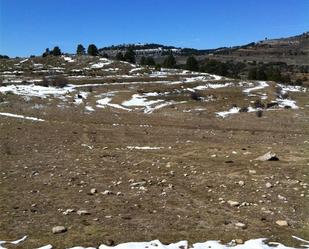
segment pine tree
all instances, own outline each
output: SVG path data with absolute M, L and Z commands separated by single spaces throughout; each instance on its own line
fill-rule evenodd
M 124 56 L 124 60 L 130 63 L 135 63 L 135 53 L 133 49 L 131 48 L 129 48 L 125 54 Z
M 170 53 L 165 59 L 163 63 L 163 67 L 168 68 L 174 68 L 176 64 L 176 61 L 172 53 Z
M 154 65 L 156 64 L 154 58 L 149 56 L 149 57 L 146 58 L 146 65 L 152 66 L 156 66 Z
M 76 54 L 79 55 L 85 55 L 85 49 L 83 45 L 81 44 L 80 43 L 77 47 Z
M 116 60 L 123 61 L 124 59 L 124 57 L 122 53 L 120 52 L 119 51 L 116 55 Z
M 99 53 L 97 48 L 94 44 L 90 44 L 88 47 L 87 51 L 88 55 L 93 56 L 97 56 Z
M 57 46 L 55 46 L 52 52 L 52 55 L 55 56 L 60 56 L 61 55 L 61 51 L 59 47 Z
M 48 57 L 46 56 L 50 55 L 50 51 L 49 48 L 46 48 L 45 52 L 42 54 L 42 57 Z
M 144 65 L 148 64 L 146 62 L 146 57 L 142 56 L 140 62 L 140 64 L 144 66 Z
M 189 56 L 186 62 L 186 69 L 192 71 L 198 71 L 199 69 L 198 61 L 196 60 L 194 56 Z

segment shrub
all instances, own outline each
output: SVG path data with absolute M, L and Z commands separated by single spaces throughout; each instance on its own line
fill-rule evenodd
M 241 112 L 248 112 L 248 107 L 243 107 L 238 111 Z
M 60 76 L 56 76 L 52 78 L 51 82 L 52 86 L 58 87 L 62 88 L 68 85 L 69 82 L 68 81 L 64 76 L 58 75 Z
M 198 61 L 196 60 L 194 56 L 191 56 L 187 58 L 186 65 L 186 69 L 192 71 L 198 71 L 199 69 Z
M 254 108 L 264 108 L 265 107 L 263 103 L 262 103 L 260 99 L 259 99 L 255 101 L 254 104 Z
M 45 87 L 51 86 L 58 87 L 62 88 L 68 85 L 69 82 L 68 81 L 65 77 L 61 75 L 57 75 L 50 78 L 44 77 L 42 81 L 38 84 Z
M 201 95 L 197 92 L 193 92 L 190 94 L 190 98 L 193 100 L 200 101 L 201 99 Z

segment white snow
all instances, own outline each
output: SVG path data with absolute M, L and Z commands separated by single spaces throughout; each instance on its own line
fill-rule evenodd
M 21 64 L 28 61 L 30 59 L 28 58 L 25 59 L 19 62 L 19 64 Z
M 289 85 L 278 84 L 278 86 L 283 90 L 281 91 L 288 92 L 306 92 L 307 89 L 303 87 L 299 86 L 295 86 Z
M 67 56 L 62 56 L 62 57 L 65 61 L 71 63 L 76 61 L 72 58 Z
M 209 83 L 209 84 L 197 86 L 192 89 L 199 90 L 214 89 L 222 88 L 227 87 L 233 86 L 233 84 L 232 83 L 218 84 L 213 84 Z
M 62 88 L 52 87 L 51 86 L 47 87 L 32 84 L 30 85 L 11 85 L 0 87 L 0 92 L 3 93 L 11 92 L 17 95 L 21 95 L 28 96 L 45 98 L 49 95 L 64 95 L 70 92 L 74 91 L 74 90 L 73 86 L 67 86 Z
M 4 113 L 0 112 L 0 116 L 4 116 L 17 118 L 29 120 L 36 121 L 45 121 L 45 120 L 33 117 L 32 117 L 21 115 L 9 113 Z
M 250 92 L 263 89 L 269 86 L 265 81 L 258 81 L 258 85 L 254 87 L 245 89 L 245 90 L 242 91 L 245 93 L 250 93 Z
M 20 239 L 13 241 L 0 241 L 0 245 L 0 249 L 6 249 L 6 248 L 1 246 L 3 244 L 11 244 L 16 245 L 24 241 L 25 239 L 26 241 L 27 236 L 25 236 Z
M 277 103 L 278 101 L 279 107 L 283 107 L 283 108 L 287 106 L 293 109 L 297 109 L 300 108 L 296 105 L 296 101 L 288 99 L 283 99 L 277 98 L 276 101 Z
M 93 64 L 91 66 L 92 69 L 98 69 L 102 68 L 107 65 L 111 64 L 113 62 L 110 60 L 105 58 L 101 58 L 100 61 L 100 62 Z
M 93 107 L 89 106 L 85 106 L 85 109 L 90 112 L 91 112 L 95 111 Z
M 147 100 L 147 98 L 142 95 L 136 94 L 134 94 L 131 99 L 123 102 L 122 105 L 125 106 L 129 107 L 134 106 L 147 106 L 155 104 L 164 101 L 162 100 Z
M 239 113 L 240 108 L 238 107 L 232 107 L 230 110 L 221 112 L 216 112 L 217 115 L 223 118 L 227 117 L 227 116 L 232 114 Z
M 52 245 L 50 244 L 48 245 L 47 245 L 37 248 L 38 249 L 52 249 Z
M 176 243 L 172 243 L 167 245 L 163 244 L 158 240 L 154 240 L 149 242 L 130 242 L 119 244 L 115 246 L 107 246 L 103 244 L 97 249 L 211 249 L 272 249 L 295 249 L 297 248 L 284 246 L 283 244 L 275 242 L 271 242 L 265 243 L 267 239 L 263 238 L 258 239 L 252 239 L 244 242 L 244 244 L 236 244 L 234 240 L 227 244 L 223 244 L 219 241 L 212 240 L 200 243 L 195 243 L 189 247 L 188 245 L 188 241 L 184 240 Z M 14 244 L 16 245 L 24 241 L 28 236 L 24 236 L 22 239 L 10 242 L 11 241 L 0 241 L 0 249 L 7 249 L 1 245 L 6 244 Z M 304 243 L 301 247 L 309 248 L 309 241 L 299 238 L 295 236 L 291 236 L 295 239 L 300 241 Z M 96 249 L 96 247 L 88 247 L 76 246 L 68 249 Z M 37 248 L 38 249 L 51 249 L 54 247 L 50 244 Z
M 106 98 L 95 101 L 98 103 L 97 107 L 102 108 L 106 108 L 104 107 L 109 106 L 111 107 L 120 109 L 128 111 L 132 111 L 131 110 L 122 106 L 122 105 L 110 103 L 112 99 L 113 98 L 108 97 L 104 97 Z
M 144 150 L 158 150 L 163 148 L 165 147 L 156 147 L 142 146 L 144 147 L 136 146 L 127 146 L 128 149 Z

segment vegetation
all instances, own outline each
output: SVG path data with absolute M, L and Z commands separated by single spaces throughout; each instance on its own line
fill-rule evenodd
M 154 58 L 149 56 L 150 57 L 143 57 L 145 56 L 141 57 L 140 64 L 145 66 L 146 65 L 151 66 L 155 66 L 156 64 Z
M 93 56 L 97 56 L 99 53 L 97 48 L 94 44 L 90 44 L 88 47 L 87 51 L 88 55 Z
M 165 59 L 163 63 L 163 67 L 168 68 L 174 68 L 176 65 L 176 60 L 172 53 L 170 53 Z
M 120 52 L 119 51 L 116 55 L 116 60 L 123 61 L 124 61 L 124 57 L 122 53 Z
M 79 55 L 85 55 L 86 52 L 84 46 L 81 44 L 80 43 L 77 47 L 76 54 Z
M 5 55 L 0 55 L 0 59 L 9 59 L 9 56 Z
M 194 56 L 189 56 L 186 62 L 186 69 L 189 70 L 193 71 L 197 71 L 199 70 L 199 66 L 198 62 L 195 58 Z
M 55 46 L 51 53 L 52 53 L 53 56 L 60 56 L 62 54 L 60 48 L 57 46 Z
M 133 49 L 133 48 L 130 47 L 126 52 L 124 56 L 124 60 L 130 63 L 135 63 L 136 61 L 135 57 L 135 53 Z

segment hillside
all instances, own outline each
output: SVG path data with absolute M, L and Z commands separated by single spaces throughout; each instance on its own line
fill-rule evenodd
M 0 245 L 10 248 L 55 248 L 98 248 L 109 249 L 104 245 L 112 245 L 130 241 L 150 241 L 157 238 L 167 244 L 182 241 L 165 247 L 158 241 L 137 245 L 133 248 L 161 248 L 188 249 L 185 239 L 193 243 L 198 241 L 219 240 L 230 245 L 243 244 L 235 248 L 272 248 L 260 240 L 250 240 L 254 238 L 266 238 L 293 246 L 299 246 L 300 242 L 294 239 L 293 234 L 303 238 L 308 238 L 308 143 L 309 139 L 308 120 L 309 114 L 308 91 L 306 87 L 287 85 L 274 82 L 232 79 L 212 74 L 178 69 L 157 68 L 94 56 L 48 56 L 22 59 L 4 59 L 0 61 L 0 76 L 2 80 L 0 87 L 0 150 L 1 166 L 0 189 Z M 209 241 L 195 248 L 227 248 L 217 242 Z M 256 159 L 271 150 L 277 156 L 271 160 Z

